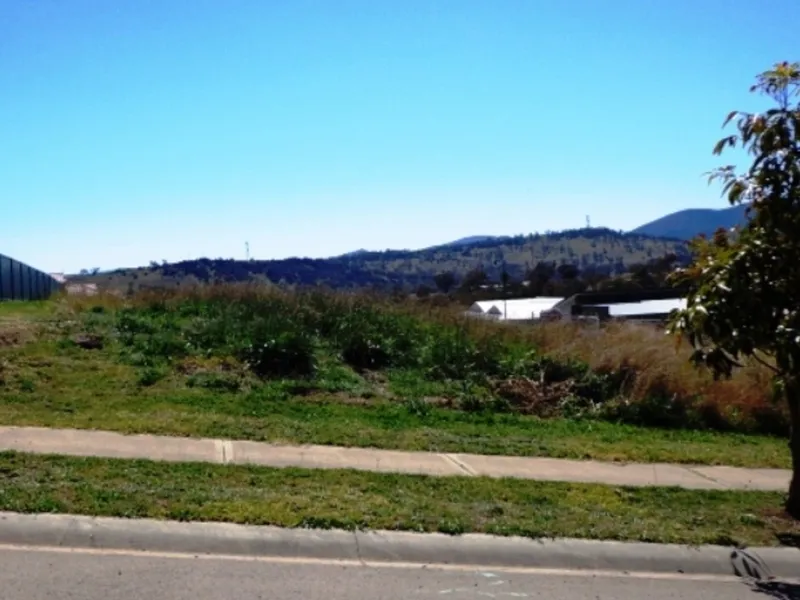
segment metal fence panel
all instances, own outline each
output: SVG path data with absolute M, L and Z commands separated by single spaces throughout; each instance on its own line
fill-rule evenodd
M 0 254 L 0 300 L 39 300 L 47 298 L 60 289 L 61 284 L 48 274 L 38 270 L 4 255 Z
M 10 298 L 12 293 L 11 280 L 11 259 L 7 257 L 0 255 L 0 299 L 6 298 Z
M 23 289 L 22 264 L 16 261 L 12 260 L 12 293 L 16 299 L 20 299 L 25 300 Z

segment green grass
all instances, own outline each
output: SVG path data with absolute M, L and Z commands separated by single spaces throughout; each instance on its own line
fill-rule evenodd
M 0 511 L 85 514 L 89 515 L 275 525 L 285 527 L 401 530 L 458 534 L 472 532 L 535 537 L 571 537 L 672 543 L 777 544 L 777 535 L 800 535 L 799 526 L 779 516 L 782 496 L 774 492 L 692 491 L 673 488 L 628 488 L 593 485 L 459 477 L 440 478 L 347 471 L 286 469 L 40 456 L 0 452 Z
M 39 318 L 46 317 L 52 314 L 56 306 L 54 302 L 48 301 L 6 301 L 0 300 L 0 319 L 7 318 L 12 318 L 16 319 L 25 318 Z
M 139 370 L 114 361 L 108 353 L 59 346 L 58 342 L 42 341 L 4 352 L 14 366 L 6 371 L 6 384 L 0 387 L 0 424 L 8 425 L 103 429 L 128 433 L 147 433 L 202 437 L 219 437 L 303 444 L 309 443 L 394 449 L 652 462 L 672 462 L 760 467 L 789 467 L 789 458 L 785 441 L 774 437 L 636 427 L 594 420 L 541 419 L 508 413 L 470 412 L 426 405 L 421 411 L 412 403 L 386 400 L 384 387 L 404 389 L 413 378 L 404 372 L 390 376 L 387 384 L 373 384 L 348 371 L 331 374 L 331 387 L 346 388 L 347 392 L 316 392 L 307 396 L 291 395 L 296 384 L 279 382 L 246 391 L 235 392 L 187 386 L 184 379 L 170 375 L 148 386 L 141 386 Z

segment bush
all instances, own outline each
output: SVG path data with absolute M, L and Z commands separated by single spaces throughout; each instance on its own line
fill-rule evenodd
M 332 335 L 335 345 L 339 350 L 344 361 L 358 371 L 379 370 L 394 366 L 411 367 L 419 362 L 419 349 L 424 339 L 424 334 L 419 323 L 401 315 L 389 312 L 383 313 L 370 307 L 357 306 L 346 312 L 340 313 L 338 323 L 332 326 L 328 324 L 323 330 L 327 331 Z
M 453 328 L 442 328 L 435 331 L 429 340 L 422 361 L 429 378 L 434 379 L 468 379 L 488 376 L 497 372 L 498 368 L 497 358 L 487 352 L 488 348 L 481 350 L 462 328 Z
M 315 346 L 312 338 L 300 332 L 292 331 L 286 331 L 270 336 L 257 337 L 249 344 L 239 349 L 236 357 L 243 361 L 254 374 L 262 378 L 281 377 L 285 378 L 294 377 L 309 377 L 313 375 L 316 369 Z
M 145 387 L 152 386 L 165 377 L 167 373 L 164 369 L 150 366 L 143 369 L 139 374 L 137 380 L 138 385 Z

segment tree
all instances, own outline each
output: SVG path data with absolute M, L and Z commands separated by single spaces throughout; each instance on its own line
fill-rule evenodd
M 692 360 L 711 369 L 715 377 L 727 377 L 747 359 L 758 361 L 774 372 L 778 388 L 787 404 L 790 424 L 789 446 L 792 459 L 792 475 L 785 507 L 790 516 L 800 520 L 800 260 L 800 102 L 800 64 L 783 62 L 760 75 L 751 90 L 765 95 L 775 103 L 774 107 L 761 114 L 732 112 L 725 121 L 726 125 L 736 119 L 737 133 L 721 139 L 713 150 L 717 156 L 726 148 L 742 147 L 753 159 L 747 171 L 738 174 L 734 166 L 725 166 L 710 173 L 710 180 L 720 180 L 730 204 L 747 203 L 748 220 L 741 228 L 730 233 L 720 230 L 709 240 L 701 238 L 692 243 L 695 255 L 693 264 L 676 272 L 672 279 L 688 286 L 687 308 L 674 314 L 668 330 L 687 338 L 693 347 Z
M 431 287 L 423 283 L 418 286 L 416 290 L 415 295 L 419 298 L 426 298 L 430 296 L 433 291 Z
M 526 276 L 531 291 L 534 296 L 538 296 L 544 294 L 544 289 L 548 282 L 555 276 L 556 270 L 555 265 L 550 262 L 538 262 L 533 269 L 529 270 Z
M 434 278 L 434 282 L 437 288 L 444 294 L 448 294 L 455 284 L 456 280 L 455 275 L 451 272 L 444 272 L 437 274 Z
M 636 286 L 642 288 L 652 288 L 657 287 L 657 283 L 651 272 L 647 264 L 635 263 L 628 267 L 631 282 Z
M 479 289 L 489 281 L 488 275 L 486 273 L 482 268 L 478 267 L 467 272 L 464 277 L 461 284 L 461 290 L 468 292 L 473 292 Z
M 580 270 L 576 265 L 569 263 L 558 265 L 557 270 L 558 276 L 563 280 L 569 281 L 574 280 L 578 278 L 580 274 Z

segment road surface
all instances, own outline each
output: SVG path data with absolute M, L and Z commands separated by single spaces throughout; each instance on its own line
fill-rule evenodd
M 134 552 L 50 549 L 0 546 L 0 596 L 5 600 L 79 599 L 84 600 L 252 600 L 258 599 L 349 600 L 428 600 L 497 599 L 640 600 L 695 599 L 710 600 L 771 599 L 797 600 L 800 596 L 800 587 L 756 591 L 740 580 L 721 577 L 683 577 L 679 575 L 609 574 L 580 572 L 488 569 L 403 565 L 380 566 L 305 560 L 138 553 Z

